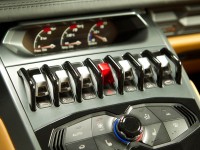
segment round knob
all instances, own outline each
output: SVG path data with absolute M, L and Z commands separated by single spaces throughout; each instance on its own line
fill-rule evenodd
M 139 137 L 140 139 L 143 129 L 141 123 L 139 119 L 133 116 L 127 115 L 126 116 L 122 116 L 119 120 L 117 127 L 118 132 L 122 137 L 131 141 L 138 140 Z

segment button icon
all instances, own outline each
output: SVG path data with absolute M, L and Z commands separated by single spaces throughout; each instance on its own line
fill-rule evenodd
M 149 114 L 145 114 L 144 117 L 145 121 L 146 120 L 152 119 L 151 118 Z
M 107 146 L 111 147 L 113 145 L 111 141 L 110 143 L 108 140 L 105 140 L 105 142 L 107 145 Z
M 156 136 L 157 134 L 157 132 L 155 128 L 154 127 L 152 134 L 152 136 Z
M 97 126 L 101 132 L 102 131 L 105 130 L 103 123 L 97 123 Z
M 173 125 L 173 127 L 178 128 L 179 126 L 177 122 L 174 122 Z
M 81 150 L 86 148 L 86 146 L 84 145 L 80 145 L 79 148 Z

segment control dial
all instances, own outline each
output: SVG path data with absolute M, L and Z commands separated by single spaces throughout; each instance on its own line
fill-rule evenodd
M 119 139 L 120 140 L 125 143 L 127 143 L 133 141 L 140 141 L 142 138 L 143 128 L 139 119 L 133 116 L 128 115 L 124 115 L 126 116 L 123 116 L 119 119 L 115 121 L 114 126 L 114 130 L 115 134 Z

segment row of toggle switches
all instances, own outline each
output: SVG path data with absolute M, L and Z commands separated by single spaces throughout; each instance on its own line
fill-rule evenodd
M 82 102 L 82 100 L 94 99 L 97 96 L 102 99 L 104 95 L 108 96 L 111 95 L 115 95 L 117 92 L 123 96 L 124 92 L 129 92 L 137 90 L 138 88 L 141 92 L 145 89 L 152 88 L 157 86 L 161 88 L 165 85 L 170 85 L 176 83 L 181 85 L 181 80 L 182 68 L 181 63 L 179 60 L 172 52 L 165 48 L 153 53 L 147 50 L 143 51 L 140 55 L 132 55 L 131 53 L 127 53 L 120 57 L 114 57 L 107 55 L 103 60 L 99 59 L 93 60 L 88 58 L 83 62 L 75 63 L 71 63 L 67 61 L 61 66 L 57 65 L 53 66 L 49 66 L 45 64 L 40 68 L 35 68 L 27 69 L 22 68 L 18 71 L 18 75 L 23 79 L 25 88 L 31 109 L 32 111 L 36 111 L 36 105 L 40 108 L 48 107 L 52 105 L 52 101 L 55 106 L 59 107 L 60 103 L 64 104 L 74 102 L 74 98 L 78 102 Z M 168 60 L 169 60 L 173 63 L 175 67 L 175 72 L 173 76 L 172 69 Z

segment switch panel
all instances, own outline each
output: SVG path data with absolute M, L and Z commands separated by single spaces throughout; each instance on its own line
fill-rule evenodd
M 27 70 L 23 68 L 21 68 L 18 72 L 18 74 L 22 79 L 24 82 L 24 84 L 26 92 L 30 107 L 32 111 L 36 111 L 36 105 L 40 108 L 50 107 L 51 105 L 51 99 L 48 85 L 45 77 L 38 68 L 32 68 Z

